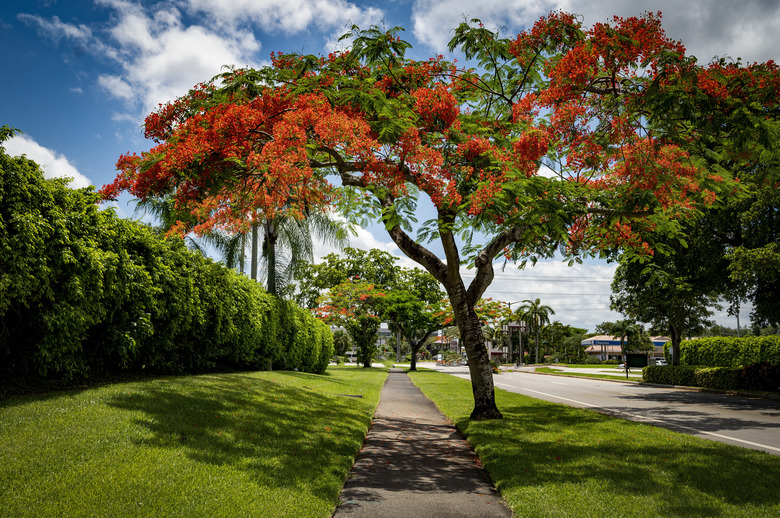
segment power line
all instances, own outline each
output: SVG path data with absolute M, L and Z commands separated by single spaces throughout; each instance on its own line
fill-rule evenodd
M 567 297 L 576 296 L 585 296 L 589 297 L 598 296 L 609 296 L 613 293 L 571 293 L 549 292 L 530 292 L 517 290 L 509 291 L 493 290 L 489 288 L 486 291 L 486 293 L 495 294 L 514 294 L 518 296 L 527 295 L 550 295 Z
M 592 282 L 605 281 L 612 281 L 615 277 L 603 276 L 593 276 L 572 278 L 568 276 L 546 276 L 540 275 L 528 276 L 520 274 L 495 273 L 495 277 L 508 278 L 512 278 L 528 280 L 540 279 L 551 280 L 559 280 L 573 282 L 587 282 L 594 281 Z M 474 278 L 467 273 L 464 274 L 464 278 Z

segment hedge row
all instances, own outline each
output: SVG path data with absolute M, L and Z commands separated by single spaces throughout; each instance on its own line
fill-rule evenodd
M 62 180 L 45 180 L 36 163 L 26 159 L 9 157 L 0 146 L 0 378 L 88 379 L 107 373 L 134 372 L 174 373 L 237 369 L 297 369 L 309 372 L 323 372 L 333 352 L 331 329 L 295 305 L 267 294 L 258 284 L 186 248 L 181 239 L 165 239 L 143 224 L 118 218 L 112 210 L 99 210 L 94 189 L 68 189 Z M 10 133 L 1 127 L 0 142 Z
M 780 392 L 780 365 L 773 365 L 766 362 L 762 362 L 744 367 L 702 367 L 686 365 L 676 366 L 649 366 L 643 368 L 643 379 L 648 382 L 661 384 L 687 386 L 734 391 L 738 390 L 776 392 Z
M 740 367 L 762 362 L 767 362 L 774 365 L 780 364 L 780 335 L 769 335 L 771 336 L 725 337 L 703 338 L 683 341 L 680 345 L 680 365 L 701 365 L 723 367 Z M 666 349 L 670 348 L 670 343 L 667 343 Z

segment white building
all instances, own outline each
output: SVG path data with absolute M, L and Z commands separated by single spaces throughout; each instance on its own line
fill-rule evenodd
M 613 336 L 603 335 L 598 335 L 581 341 L 581 345 L 586 348 L 585 351 L 588 356 L 597 357 L 600 361 L 611 360 L 622 360 L 621 354 L 620 339 Z M 669 337 L 658 336 L 650 337 L 654 347 L 653 350 L 648 352 L 649 357 L 654 358 L 664 358 L 664 344 L 670 341 Z

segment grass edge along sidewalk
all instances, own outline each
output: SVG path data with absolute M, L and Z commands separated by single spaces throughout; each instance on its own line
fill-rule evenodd
M 330 366 L 324 375 L 280 371 L 160 377 L 143 381 L 115 383 L 75 390 L 9 397 L 0 401 L 0 508 L 4 517 L 77 516 L 226 516 L 259 516 L 330 517 L 337 504 L 340 491 L 369 428 L 387 370 Z
M 497 402 L 505 417 L 501 420 L 476 422 L 467 420 L 473 404 L 470 382 L 442 373 L 422 370 L 408 373 L 413 381 L 467 437 L 498 490 L 517 516 L 561 516 L 692 517 L 730 516 L 761 517 L 780 516 L 780 457 L 690 436 L 643 424 L 625 421 L 588 410 L 543 401 L 497 389 Z

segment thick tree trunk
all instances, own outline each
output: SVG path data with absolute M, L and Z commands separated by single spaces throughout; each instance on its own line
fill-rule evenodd
M 259 224 L 256 220 L 252 224 L 252 235 L 251 254 L 250 277 L 253 280 L 257 280 L 258 247 L 259 235 Z
M 459 330 L 462 343 L 466 350 L 474 400 L 474 408 L 469 419 L 479 420 L 498 419 L 504 418 L 496 404 L 492 370 L 484 340 L 481 324 L 473 307 L 469 306 L 464 297 L 460 297 L 456 294 L 450 293 L 450 300 L 454 310 L 456 323 Z
M 410 371 L 416 371 L 416 357 L 420 347 L 420 342 L 419 342 L 415 345 L 411 345 L 411 362 Z
M 673 356 L 672 361 L 672 365 L 680 365 L 680 348 L 681 338 L 682 334 L 680 330 L 674 326 L 670 326 L 670 336 L 672 344 L 672 352 Z
M 278 238 L 276 231 L 274 222 L 270 221 L 266 221 L 264 226 L 265 234 L 265 243 L 264 243 L 267 261 L 267 290 L 269 294 L 277 295 L 277 280 L 276 276 L 277 270 L 277 263 L 276 250 L 275 246 Z

